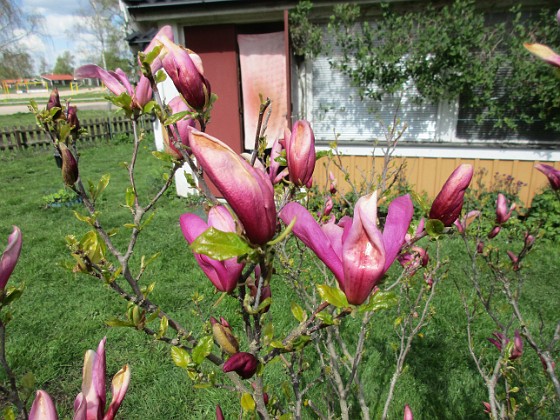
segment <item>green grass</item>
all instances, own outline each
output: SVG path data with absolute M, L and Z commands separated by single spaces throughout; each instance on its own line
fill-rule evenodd
M 26 96 L 19 97 L 17 96 L 8 98 L 4 98 L 0 100 L 0 107 L 4 106 L 26 104 L 31 100 L 35 100 L 39 103 L 48 99 L 48 96 L 42 95 L 33 96 L 33 93 L 29 96 L 25 95 Z M 93 92 L 74 93 L 68 90 L 64 90 L 66 91 L 61 91 L 61 95 L 64 95 L 64 97 L 72 98 L 74 100 L 87 101 L 91 101 L 104 100 L 104 93 L 99 91 Z
M 36 124 L 35 117 L 31 112 L 21 112 L 8 115 L 0 115 L 0 129 L 18 127 L 24 127 L 33 126 Z M 109 116 L 114 116 L 114 113 L 101 110 L 85 110 L 81 111 L 78 111 L 78 118 L 83 121 L 99 118 L 106 118 Z
M 83 355 L 86 349 L 94 349 L 102 336 L 107 336 L 107 370 L 110 377 L 125 363 L 129 363 L 132 374 L 131 386 L 120 412 L 122 419 L 192 419 L 213 418 L 215 405 L 220 402 L 228 419 L 237 412 L 237 397 L 231 392 L 213 389 L 194 389 L 186 375 L 172 364 L 167 346 L 131 329 L 107 328 L 104 321 L 123 315 L 127 306 L 109 288 L 84 275 L 73 274 L 60 266 L 71 260 L 64 239 L 67 234 L 83 235 L 88 228 L 73 216 L 73 210 L 82 211 L 80 207 L 44 209 L 42 197 L 61 189 L 61 179 L 50 152 L 0 153 L 0 181 L 3 189 L 0 210 L 0 247 L 4 246 L 12 224 L 21 227 L 24 239 L 22 255 L 10 282 L 27 286 L 23 297 L 12 306 L 14 319 L 8 326 L 8 359 L 19 377 L 30 371 L 35 374 L 37 387 L 48 391 L 56 402 L 62 418 L 71 418 L 73 401 L 80 388 Z M 403 405 L 409 403 L 417 418 L 485 418 L 481 403 L 487 399 L 484 386 L 467 351 L 464 315 L 455 283 L 468 291 L 460 240 L 446 241 L 445 253 L 449 260 L 450 274 L 441 284 L 433 304 L 431 323 L 414 342 L 405 371 L 397 386 L 389 418 L 401 418 Z M 211 306 L 219 297 L 197 266 L 178 226 L 178 215 L 190 209 L 188 203 L 170 193 L 161 200 L 151 226 L 142 233 L 133 262 L 137 263 L 142 255 L 162 254 L 146 272 L 142 284 L 156 283 L 153 300 L 199 335 L 201 324 L 190 300 L 195 291 L 205 296 L 200 307 L 203 318 L 224 316 L 241 336 L 242 323 L 237 314 L 237 302 L 226 298 L 216 307 Z M 107 228 L 120 228 L 114 240 L 120 246 L 127 242 L 128 230 L 121 225 L 130 222 L 127 211 L 122 205 L 128 177 L 120 162 L 129 161 L 129 144 L 97 145 L 82 149 L 80 164 L 82 178 L 97 181 L 104 173 L 111 173 L 111 181 L 99 204 L 100 219 Z M 371 321 L 361 375 L 373 418 L 378 418 L 382 411 L 395 360 L 394 310 L 376 314 Z M 531 324 L 538 325 L 540 316 L 548 325 L 558 317 L 557 261 L 560 257 L 560 249 L 552 244 L 540 242 L 527 261 L 527 286 L 521 302 Z M 273 306 L 269 314 L 279 335 L 297 325 L 288 309 L 296 294 L 278 275 L 272 281 Z M 164 171 L 161 162 L 150 156 L 151 145 L 145 144 L 140 155 L 137 169 L 140 197 L 155 192 Z M 266 368 L 265 379 L 270 395 L 281 399 L 281 384 L 285 379 L 280 362 Z M 475 332 L 475 342 L 490 358 L 494 355 L 492 346 L 486 340 L 493 330 L 491 323 L 481 320 Z M 531 378 L 537 383 L 545 382 L 538 361 L 527 345 L 523 361 L 531 370 Z M 359 320 L 348 316 L 341 331 L 355 341 Z M 320 406 L 328 390 L 317 386 L 308 396 Z M 317 277 L 317 272 L 309 267 L 302 275 L 302 280 Z M 317 364 L 309 347 L 310 373 L 317 371 Z M 313 418 L 307 408 L 303 417 Z

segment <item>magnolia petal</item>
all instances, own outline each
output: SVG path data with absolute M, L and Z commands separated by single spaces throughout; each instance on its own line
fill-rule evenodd
M 141 75 L 135 90 L 133 102 L 137 107 L 141 109 L 152 99 L 153 91 L 149 79 L 142 75 Z
M 79 393 L 76 398 L 74 402 L 74 413 L 73 420 L 87 420 L 87 402 L 84 397 L 82 393 Z
M 276 228 L 276 211 L 273 186 L 269 179 L 261 170 L 254 168 L 228 146 L 219 140 L 199 131 L 191 129 L 189 133 L 189 140 L 192 151 L 205 172 L 227 201 L 239 219 L 245 230 L 246 235 L 252 243 L 261 245 L 269 241 L 274 235 Z
M 233 291 L 235 288 L 244 266 L 244 264 L 237 263 L 237 259 L 233 258 L 229 260 L 222 261 L 218 261 L 204 255 L 193 253 L 197 262 L 205 274 L 216 288 L 220 291 L 229 293 Z M 209 227 L 198 215 L 186 213 L 180 216 L 180 225 L 184 236 L 189 245 Z
M 376 224 L 377 214 L 377 193 L 361 197 L 356 204 L 354 211 L 354 217 L 347 236 L 343 241 L 343 253 L 344 285 L 343 290 L 350 304 L 361 305 L 369 296 L 374 287 L 381 278 L 384 272 L 385 260 L 385 253 L 382 234 L 377 228 Z
M 394 199 L 388 207 L 388 212 L 383 233 L 383 243 L 385 251 L 385 262 L 384 271 L 387 271 L 396 258 L 401 248 L 405 241 L 405 237 L 413 217 L 414 210 L 412 201 L 409 195 L 407 194 Z
M 148 45 L 144 50 L 146 54 L 152 51 L 156 46 L 161 45 L 160 39 L 164 36 L 170 40 L 174 42 L 173 28 L 169 25 L 165 25 L 160 29 Z M 152 74 L 154 74 L 162 68 L 161 53 L 154 60 L 150 66 Z
M 208 214 L 208 225 L 213 227 L 221 231 L 226 232 L 236 232 L 236 226 L 235 221 L 227 207 L 220 205 L 211 208 Z
M 560 190 L 560 171 L 552 166 L 545 164 L 540 164 L 540 163 L 533 166 L 547 177 L 551 187 L 554 190 Z
M 18 226 L 13 226 L 13 231 L 8 237 L 8 244 L 0 259 L 0 289 L 4 289 L 18 261 L 21 252 L 22 244 L 22 236 L 21 231 Z
M 309 212 L 300 204 L 296 202 L 291 202 L 286 204 L 279 214 L 280 219 L 287 225 L 291 223 L 294 218 L 297 219 L 291 232 L 318 256 L 321 261 L 332 271 L 342 288 L 342 284 L 344 280 L 344 273 L 342 263 L 341 254 L 337 253 L 331 244 L 331 240 L 336 243 L 335 235 L 330 233 L 328 237 Z
M 87 412 L 86 417 L 89 419 L 97 419 L 101 417 L 103 413 L 104 405 L 102 408 L 101 406 L 94 382 L 93 375 L 94 377 L 95 362 L 97 358 L 97 353 L 93 350 L 87 350 L 84 357 L 83 375 L 82 384 L 82 395 L 86 402 L 86 410 Z
M 38 390 L 30 411 L 29 414 L 29 420 L 57 420 L 58 416 L 53 402 L 48 393 L 42 390 Z
M 80 67 L 76 70 L 74 74 L 76 78 L 94 78 L 101 79 L 107 88 L 114 94 L 117 96 L 128 91 L 123 85 L 119 79 L 119 78 L 105 70 L 96 65 L 89 64 Z
M 530 52 L 542 60 L 556 67 L 560 67 L 560 56 L 547 46 L 542 44 L 536 43 L 531 44 L 529 43 L 524 43 L 524 47 Z
M 307 185 L 310 181 L 315 167 L 315 141 L 314 134 L 308 121 L 302 120 L 298 120 L 293 125 L 291 133 L 286 129 L 284 141 L 285 143 L 287 162 L 289 171 L 290 181 L 299 186 Z
M 127 392 L 130 381 L 131 373 L 128 365 L 125 365 L 122 369 L 117 372 L 113 378 L 111 387 L 112 389 L 112 400 L 106 413 L 103 419 L 106 420 L 113 420 Z
M 106 381 L 106 357 L 105 352 L 106 336 L 100 342 L 97 349 L 96 354 L 97 356 L 94 363 L 92 375 L 92 378 L 95 389 L 100 402 L 101 409 L 104 410 L 106 401 L 106 391 L 105 387 Z
M 112 75 L 117 78 L 120 82 L 126 89 L 127 93 L 132 97 L 134 94 L 134 90 L 126 74 L 122 69 L 118 68 L 113 72 L 111 71 L 108 72 Z

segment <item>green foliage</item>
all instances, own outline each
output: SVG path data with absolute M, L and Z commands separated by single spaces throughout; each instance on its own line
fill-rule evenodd
M 475 7 L 473 0 L 456 0 L 452 4 L 441 6 L 428 5 L 420 10 L 410 11 L 387 5 L 381 5 L 381 17 L 372 23 L 362 21 L 359 5 L 336 5 L 328 27 L 334 43 L 341 51 L 341 55 L 332 57 L 332 65 L 348 77 L 364 99 L 380 100 L 385 94 L 395 94 L 414 87 L 418 92 L 418 102 L 437 103 L 442 100 L 456 100 L 460 97 L 461 107 L 468 110 L 478 122 L 490 121 L 495 128 L 526 129 L 535 122 L 544 121 L 546 128 L 560 130 L 560 103 L 555 76 L 548 66 L 534 61 L 523 47 L 523 42 L 537 42 L 560 46 L 560 31 L 551 17 L 556 11 L 544 10 L 539 14 L 522 13 L 519 7 L 514 8 L 497 23 Z
M 64 51 L 64 53 L 57 57 L 55 65 L 53 69 L 53 74 L 73 74 L 74 70 L 74 56 L 68 51 Z
M 538 228 L 543 235 L 543 238 L 553 241 L 557 241 L 560 237 L 560 198 L 557 192 L 553 191 L 551 188 L 547 188 L 540 193 L 535 195 L 532 202 L 530 210 L 527 217 L 527 222 L 536 228 Z
M 81 202 L 73 191 L 65 188 L 60 188 L 57 192 L 45 195 L 41 199 L 44 207 L 47 208 L 66 206 L 73 206 Z
M 312 9 L 312 2 L 309 0 L 301 0 L 294 9 L 290 10 L 289 16 L 290 34 L 290 38 L 292 47 L 296 56 L 300 56 L 310 58 L 314 57 L 321 53 L 323 46 L 323 42 L 321 29 L 310 21 L 310 13 Z

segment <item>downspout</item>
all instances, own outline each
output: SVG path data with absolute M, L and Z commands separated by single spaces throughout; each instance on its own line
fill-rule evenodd
M 286 80 L 287 92 L 286 96 L 287 102 L 287 115 L 286 117 L 288 126 L 291 130 L 292 124 L 292 116 L 293 112 L 292 105 L 292 98 L 291 91 L 292 87 L 291 82 L 291 53 L 289 31 L 289 13 L 288 9 L 284 9 L 284 43 L 286 63 Z

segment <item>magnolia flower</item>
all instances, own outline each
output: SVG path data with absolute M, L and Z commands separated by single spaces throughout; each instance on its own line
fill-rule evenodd
M 459 233 L 463 234 L 467 229 L 470 224 L 481 214 L 480 211 L 474 210 L 469 212 L 461 219 L 456 219 L 454 223 L 454 224 L 457 229 Z
M 9 279 L 18 261 L 21 252 L 22 244 L 22 235 L 20 230 L 17 226 L 13 226 L 13 231 L 8 237 L 8 243 L 0 259 L 0 290 L 4 290 Z
M 543 164 L 536 164 L 534 167 L 541 172 L 547 177 L 549 182 L 552 189 L 556 191 L 560 189 L 560 170 L 557 169 L 549 165 Z
M 253 167 L 244 159 L 236 153 L 228 146 L 219 140 L 199 131 L 192 129 L 189 132 L 189 142 L 192 152 L 208 177 L 215 185 L 234 211 L 243 226 L 247 237 L 252 243 L 262 245 L 269 241 L 274 235 L 276 228 L 276 212 L 273 186 L 266 174 L 259 169 Z
M 273 184 L 276 184 L 282 180 L 287 173 L 286 170 L 280 171 L 280 163 L 275 160 L 280 156 L 283 149 L 283 140 L 276 139 L 272 146 L 270 153 L 269 162 L 268 174 L 270 179 Z
M 523 43 L 524 47 L 530 52 L 542 60 L 553 66 L 560 67 L 560 56 L 547 46 L 542 44 L 536 43 Z
M 142 51 L 146 54 L 152 51 L 156 46 L 161 45 L 161 38 L 165 36 L 167 38 L 172 41 L 174 41 L 174 37 L 172 27 L 169 25 L 165 25 L 159 30 L 147 47 Z M 150 66 L 152 74 L 154 74 L 163 67 L 160 54 L 158 54 L 154 59 Z M 141 64 L 139 59 L 140 66 Z
M 132 98 L 131 108 L 140 110 L 152 99 L 152 90 L 150 82 L 145 76 L 141 76 L 136 88 L 133 88 L 125 73 L 120 68 L 113 71 L 107 71 L 96 65 L 90 64 L 79 67 L 75 72 L 75 78 L 95 78 L 100 79 L 111 92 L 117 96 L 126 93 Z
M 473 175 L 473 167 L 469 164 L 463 164 L 456 168 L 447 180 L 439 193 L 433 203 L 428 218 L 440 220 L 446 226 L 451 226 L 459 216 L 461 212 L 463 204 L 465 192 L 469 185 Z
M 105 413 L 106 395 L 106 382 L 105 371 L 106 367 L 105 350 L 105 346 L 106 338 L 103 338 L 98 346 L 97 351 L 91 350 L 87 350 L 84 359 L 82 390 L 75 399 L 74 406 L 74 420 L 90 420 L 99 419 L 110 420 L 114 418 L 125 396 L 130 380 L 130 371 L 127 364 L 113 377 L 111 389 L 113 397 L 108 409 Z
M 507 199 L 503 194 L 499 193 L 497 198 L 496 205 L 496 223 L 501 224 L 505 223 L 511 217 L 512 211 L 516 208 L 516 204 L 512 203 L 508 210 L 507 203 Z
M 258 366 L 258 362 L 257 358 L 253 355 L 249 353 L 245 352 L 240 352 L 233 355 L 223 364 L 222 369 L 224 373 L 234 371 L 243 379 L 248 379 L 252 377 L 256 372 Z
M 310 188 L 312 181 L 312 176 L 315 166 L 316 155 L 315 154 L 315 141 L 314 134 L 309 123 L 304 120 L 299 120 L 293 125 L 291 133 L 286 127 L 283 141 L 286 151 L 286 155 L 290 181 L 297 186 L 301 186 L 305 185 Z
M 514 360 L 522 356 L 523 350 L 523 341 L 518 330 L 515 330 L 514 337 L 514 343 L 509 359 Z M 486 338 L 491 343 L 500 351 L 502 351 L 502 344 L 508 344 L 510 340 L 504 336 L 505 335 L 499 332 L 494 332 L 493 334 L 495 338 Z
M 113 377 L 111 388 L 113 397 L 109 407 L 105 411 L 106 399 L 105 367 L 106 369 L 105 350 L 106 337 L 99 343 L 97 351 L 88 350 L 85 355 L 83 371 L 82 391 L 77 396 L 74 403 L 74 420 L 113 420 L 126 394 L 130 380 L 130 371 L 127 364 Z M 57 414 L 51 399 L 45 391 L 38 391 L 29 416 L 30 420 L 57 420 Z
M 188 243 L 190 244 L 211 226 L 223 232 L 236 232 L 236 225 L 228 209 L 223 206 L 216 206 L 209 210 L 208 219 L 208 224 L 197 215 L 189 213 L 181 215 L 180 220 L 180 225 L 184 236 Z M 220 291 L 230 293 L 234 290 L 245 264 L 238 263 L 237 258 L 233 258 L 222 261 L 218 261 L 202 254 L 194 253 L 195 258 L 203 271 L 215 287 Z
M 42 390 L 38 390 L 29 413 L 29 420 L 58 420 L 58 416 L 53 402 L 48 393 Z
M 77 115 L 77 107 L 73 106 L 69 106 L 67 110 L 67 114 L 66 118 L 69 125 L 73 127 L 71 132 L 75 135 L 76 135 L 80 129 L 80 124 Z
M 203 69 L 200 57 L 189 50 L 181 46 L 176 44 L 170 39 L 164 35 L 157 39 L 164 46 L 160 54 L 163 67 L 177 89 L 191 108 L 197 111 L 201 111 L 208 105 L 211 94 L 211 89 L 210 84 L 203 74 Z
M 413 215 L 413 206 L 409 195 L 398 197 L 390 203 L 383 233 L 377 228 L 377 193 L 358 199 L 354 211 L 354 218 L 344 217 L 336 225 L 333 219 L 321 227 L 303 206 L 295 202 L 288 203 L 282 210 L 279 216 L 286 225 L 296 218 L 293 233 L 322 260 L 335 276 L 341 289 L 345 294 L 350 304 L 359 305 L 365 302 L 373 289 L 396 258 L 405 240 L 405 236 Z

